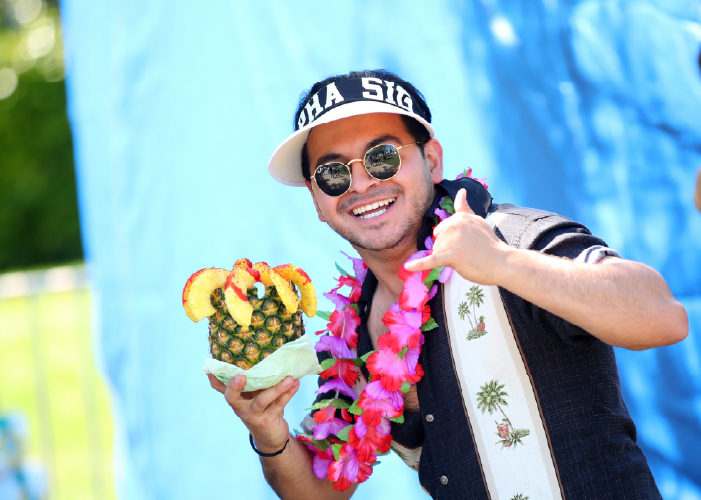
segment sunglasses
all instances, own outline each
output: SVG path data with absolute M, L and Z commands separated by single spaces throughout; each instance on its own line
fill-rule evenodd
M 374 147 L 367 151 L 363 159 L 353 159 L 346 164 L 338 162 L 327 163 L 316 167 L 313 177 L 320 190 L 329 197 L 339 197 L 346 193 L 351 187 L 352 178 L 350 165 L 354 162 L 362 161 L 368 174 L 375 179 L 382 181 L 391 179 L 399 172 L 401 165 L 401 158 L 398 151 L 412 145 L 418 145 L 419 141 L 399 147 L 389 144 L 382 144 Z

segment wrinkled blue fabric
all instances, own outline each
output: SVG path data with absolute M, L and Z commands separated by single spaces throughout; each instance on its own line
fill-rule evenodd
M 346 260 L 337 251 L 351 249 L 317 219 L 307 190 L 281 186 L 265 171 L 270 153 L 292 129 L 292 116 L 300 92 L 325 76 L 355 69 L 383 67 L 397 72 L 425 92 L 445 154 L 447 179 L 469 166 L 477 177 L 486 177 L 495 200 L 554 211 L 582 222 L 625 257 L 643 262 L 660 271 L 689 313 L 691 334 L 682 344 L 643 352 L 617 351 L 624 394 L 661 493 L 667 499 L 701 498 L 701 453 L 695 439 L 701 430 L 701 216 L 693 207 L 693 180 L 701 159 L 701 79 L 695 63 L 701 41 L 699 0 L 560 1 L 510 2 L 502 0 L 420 2 L 416 1 L 296 2 L 227 2 L 62 0 L 67 61 L 69 109 L 73 130 L 84 242 L 94 291 L 99 358 L 113 390 L 118 429 L 118 485 L 121 499 L 274 498 L 249 447 L 246 430 L 199 370 L 207 354 L 206 325 L 189 323 L 180 305 L 180 290 L 190 273 L 205 266 L 229 267 L 238 257 L 301 265 L 322 292 L 332 286 L 333 262 Z M 362 498 L 425 498 L 414 473 L 394 457 L 386 457 L 357 495 Z M 314 381 L 309 378 L 287 408 L 285 417 L 295 427 L 313 397 Z M 308 331 L 321 329 L 321 320 L 312 319 Z

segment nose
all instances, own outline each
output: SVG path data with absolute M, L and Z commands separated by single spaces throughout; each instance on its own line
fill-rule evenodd
M 351 162 L 352 183 L 349 191 L 360 193 L 365 193 L 370 189 L 379 185 L 380 181 L 369 175 L 362 160 L 360 161 Z

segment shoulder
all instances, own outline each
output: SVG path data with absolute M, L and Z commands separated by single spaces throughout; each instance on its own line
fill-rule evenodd
M 500 238 L 511 246 L 518 248 L 540 250 L 551 244 L 554 239 L 573 238 L 584 240 L 593 238 L 592 234 L 584 225 L 569 218 L 555 213 L 537 209 L 516 206 L 508 203 L 498 204 L 492 203 L 489 209 L 488 220 L 496 226 L 496 231 Z M 595 244 L 602 244 L 601 240 L 596 239 Z M 593 245 L 595 242 L 586 242 Z

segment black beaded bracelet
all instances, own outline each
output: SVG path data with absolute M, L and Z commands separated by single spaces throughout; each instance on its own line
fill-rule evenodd
M 259 456 L 266 457 L 272 457 L 276 456 L 280 454 L 284 451 L 286 447 L 289 442 L 289 437 L 282 449 L 276 452 L 272 453 L 264 453 L 259 451 L 256 447 L 252 437 L 252 435 L 249 431 L 249 440 L 252 448 Z

